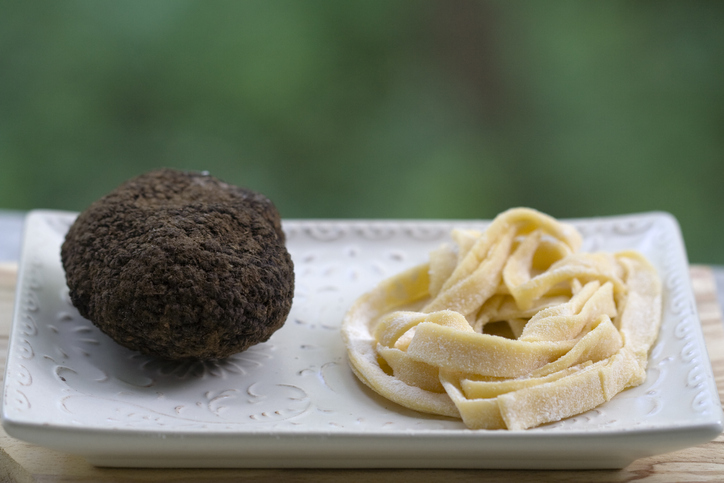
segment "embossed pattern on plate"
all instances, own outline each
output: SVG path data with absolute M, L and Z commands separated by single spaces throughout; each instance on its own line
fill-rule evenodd
M 522 432 L 466 430 L 460 421 L 419 414 L 384 400 L 359 383 L 349 369 L 338 329 L 345 312 L 355 299 L 384 278 L 425 261 L 430 250 L 447 240 L 452 227 L 485 228 L 484 221 L 284 221 L 284 227 L 295 266 L 296 286 L 294 303 L 286 325 L 267 342 L 219 362 L 173 363 L 144 356 L 118 346 L 79 314 L 70 303 L 58 250 L 75 213 L 34 210 L 27 217 L 5 381 L 2 418 L 7 431 L 20 439 L 85 456 L 94 464 L 123 466 L 286 467 L 459 467 L 562 468 L 621 467 L 642 456 L 669 451 L 712 440 L 721 430 L 721 409 L 689 282 L 687 261 L 678 225 L 669 214 L 653 213 L 606 218 L 571 220 L 584 235 L 584 251 L 636 249 L 644 253 L 658 269 L 664 283 L 664 318 L 660 337 L 651 354 L 647 382 L 623 393 L 597 409 L 565 421 Z

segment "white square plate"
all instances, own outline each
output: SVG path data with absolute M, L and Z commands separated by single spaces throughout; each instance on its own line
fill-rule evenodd
M 487 221 L 284 221 L 289 249 L 295 262 L 296 282 L 295 299 L 287 323 L 270 340 L 219 363 L 171 364 L 121 348 L 78 314 L 69 301 L 58 250 L 76 213 L 36 210 L 27 216 L 4 386 L 2 420 L 7 432 L 18 439 L 86 457 L 92 464 L 114 466 L 235 467 L 621 468 L 641 457 L 677 450 L 709 441 L 722 432 L 722 411 L 689 279 L 686 254 L 677 221 L 665 212 L 606 218 L 570 220 L 584 235 L 584 251 L 635 249 L 647 256 L 660 272 L 664 287 L 664 316 L 659 340 L 652 351 L 646 383 L 620 394 L 601 407 L 574 418 L 526 431 L 469 431 L 457 420 L 424 415 L 397 406 L 362 386 L 349 369 L 338 328 L 351 302 L 385 278 L 427 260 L 429 251 L 447 239 L 452 227 L 485 228 Z

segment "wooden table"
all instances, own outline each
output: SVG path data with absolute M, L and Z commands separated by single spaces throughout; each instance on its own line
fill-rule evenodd
M 653 482 L 724 481 L 724 435 L 706 444 L 672 453 L 638 460 L 622 470 L 558 471 L 480 470 L 330 470 L 182 469 L 127 469 L 97 468 L 90 465 L 81 457 L 58 452 L 13 439 L 0 428 L 0 482 L 128 482 L 267 481 L 288 481 L 292 482 L 369 481 L 391 482 L 406 481 L 423 482 L 440 481 L 451 482 L 466 481 L 511 482 L 519 481 L 532 482 Z M 707 266 L 692 266 L 691 274 L 699 312 L 720 396 L 724 387 L 724 327 L 712 272 Z M 0 264 L 0 358 L 3 374 L 13 302 L 16 271 L 15 264 Z

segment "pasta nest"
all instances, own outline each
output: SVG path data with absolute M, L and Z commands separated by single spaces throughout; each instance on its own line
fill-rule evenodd
M 352 370 L 361 381 L 381 395 L 405 407 L 422 412 L 460 418 L 469 429 L 526 429 L 580 414 L 601 405 L 625 389 L 645 382 L 648 354 L 657 337 L 661 321 L 661 283 L 654 267 L 638 252 L 580 253 L 582 237 L 574 227 L 530 208 L 515 208 L 499 214 L 485 231 L 455 230 L 450 234 L 454 243 L 444 244 L 430 254 L 429 262 L 391 277 L 361 297 L 349 309 L 341 327 Z

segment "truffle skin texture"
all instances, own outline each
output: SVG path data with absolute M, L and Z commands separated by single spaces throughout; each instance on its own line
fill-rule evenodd
M 224 358 L 266 340 L 283 325 L 291 308 L 294 289 L 293 263 L 286 247 L 279 214 L 271 201 L 259 193 L 227 184 L 206 174 L 162 169 L 129 180 L 82 212 L 70 228 L 61 249 L 61 257 L 72 302 L 82 316 L 90 320 L 119 344 L 134 350 L 172 360 Z

